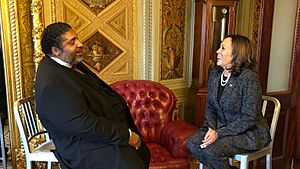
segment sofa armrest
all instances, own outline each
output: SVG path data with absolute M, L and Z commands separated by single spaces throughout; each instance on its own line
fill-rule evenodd
M 196 127 L 181 120 L 177 120 L 167 124 L 162 130 L 161 135 L 161 145 L 165 147 L 174 157 L 183 157 L 187 158 L 189 152 L 186 146 L 186 142 L 189 137 L 195 132 L 197 128 Z

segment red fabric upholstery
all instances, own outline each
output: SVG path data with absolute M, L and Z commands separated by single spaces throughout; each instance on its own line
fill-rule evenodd
M 190 136 L 197 128 L 180 120 L 172 121 L 172 117 L 176 104 L 176 98 L 172 91 L 166 87 L 156 82 L 144 80 L 125 80 L 109 85 L 124 97 L 129 107 L 135 123 L 143 136 L 145 141 L 151 152 L 151 156 L 150 169 L 185 169 L 189 168 L 189 162 L 187 158 L 189 153 L 186 147 L 186 138 Z

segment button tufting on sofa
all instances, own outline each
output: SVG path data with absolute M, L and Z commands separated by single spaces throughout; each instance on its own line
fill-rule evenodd
M 123 96 L 128 105 L 135 123 L 143 137 L 151 153 L 150 169 L 188 169 L 190 166 L 188 157 L 189 153 L 186 147 L 186 139 L 196 131 L 196 127 L 189 124 L 181 120 L 172 121 L 172 117 L 176 106 L 176 98 L 173 92 L 163 85 L 156 82 L 144 80 L 125 80 L 109 85 Z

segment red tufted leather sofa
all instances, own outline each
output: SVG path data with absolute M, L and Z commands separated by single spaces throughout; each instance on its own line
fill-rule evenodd
M 189 153 L 186 147 L 186 140 L 197 128 L 181 120 L 172 121 L 172 116 L 176 106 L 176 98 L 171 90 L 159 83 L 145 80 L 125 80 L 109 85 L 124 97 L 130 109 L 133 118 L 136 125 L 143 136 L 145 141 L 151 152 L 150 169 L 186 169 L 190 167 L 188 156 Z

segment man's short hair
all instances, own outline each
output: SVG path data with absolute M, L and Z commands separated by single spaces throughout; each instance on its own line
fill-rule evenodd
M 45 54 L 51 54 L 51 51 L 52 47 L 56 47 L 60 49 L 61 49 L 62 41 L 62 35 L 69 31 L 72 28 L 69 24 L 61 22 L 57 22 L 49 25 L 45 28 L 42 34 L 41 43 L 42 52 Z

